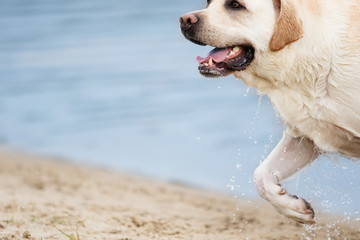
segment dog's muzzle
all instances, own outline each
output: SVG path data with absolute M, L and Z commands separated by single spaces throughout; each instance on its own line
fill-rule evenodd
M 206 44 L 203 43 L 195 38 L 196 33 L 196 29 L 198 26 L 200 22 L 200 19 L 196 14 L 192 13 L 187 13 L 182 16 L 181 16 L 179 20 L 180 24 L 181 30 L 186 39 L 187 39 L 192 42 L 199 45 L 205 46 Z
M 226 76 L 236 71 L 242 71 L 246 69 L 250 64 L 254 58 L 255 49 L 249 44 L 240 43 L 235 45 L 223 46 L 217 46 L 211 45 L 216 48 L 212 50 L 205 58 L 199 57 L 196 58 L 199 64 L 199 72 L 203 75 L 207 77 L 217 77 Z M 203 36 L 199 35 L 205 31 L 200 31 L 205 21 L 201 22 L 201 18 L 195 12 L 191 12 L 183 15 L 179 19 L 181 30 L 186 39 L 196 44 L 204 46 L 209 44 Z

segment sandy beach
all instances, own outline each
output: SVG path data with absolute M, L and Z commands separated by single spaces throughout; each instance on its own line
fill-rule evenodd
M 267 239 L 271 240 L 296 239 L 339 239 L 356 240 L 360 239 L 360 229 L 359 222 L 352 220 L 338 220 L 334 217 L 326 217 L 320 213 L 319 223 L 310 227 L 287 220 L 278 214 L 267 203 L 234 199 L 233 197 L 197 189 L 179 184 L 161 182 L 127 174 L 75 165 L 62 160 L 36 156 L 5 150 L 0 150 L 0 206 L 1 210 L 0 225 L 0 239 L 74 239 L 141 240 L 150 239 L 163 240 L 218 239 L 224 240 L 247 239 Z

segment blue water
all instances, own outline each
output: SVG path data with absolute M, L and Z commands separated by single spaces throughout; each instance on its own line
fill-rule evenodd
M 258 96 L 255 89 L 249 89 L 240 81 L 233 77 L 211 80 L 201 77 L 197 71 L 196 55 L 204 56 L 211 48 L 197 46 L 185 40 L 179 31 L 178 18 L 183 13 L 203 7 L 205 3 L 201 1 L 186 0 L 169 2 L 164 0 L 134 1 L 112 0 L 101 1 L 89 0 L 74 1 L 24 0 L 2 0 L 0 5 L 0 139 L 3 144 L 35 153 L 66 158 L 78 163 L 147 175 L 154 178 L 179 182 L 219 191 L 229 192 L 235 196 L 252 199 L 257 197 L 252 182 L 252 172 L 277 143 L 282 134 L 282 124 L 266 96 Z M 312 201 L 315 208 L 350 215 L 360 215 L 360 189 L 359 184 L 360 166 L 347 159 L 337 157 L 333 159 L 322 158 L 286 184 L 289 191 L 300 195 Z

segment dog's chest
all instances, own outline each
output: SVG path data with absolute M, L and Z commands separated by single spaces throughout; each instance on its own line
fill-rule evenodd
M 285 87 L 281 87 L 276 89 L 273 89 L 267 93 L 272 102 L 274 106 L 286 123 L 296 126 L 306 120 L 312 119 L 314 121 L 320 120 L 322 115 L 322 108 L 320 104 L 314 102 L 311 98 L 309 94 L 303 93 L 290 88 Z
M 297 89 L 292 89 L 284 87 L 271 90 L 268 94 L 276 109 L 289 127 L 296 129 L 298 136 L 303 136 L 313 140 L 316 145 L 322 150 L 332 152 L 341 152 L 349 156 L 356 156 L 358 157 L 360 149 L 360 139 L 357 135 L 358 130 L 357 126 L 353 127 L 348 123 L 353 120 L 354 116 L 350 116 L 343 106 L 343 114 L 341 114 L 341 108 L 337 102 L 328 96 L 318 99 L 313 96 L 308 92 L 302 92 Z

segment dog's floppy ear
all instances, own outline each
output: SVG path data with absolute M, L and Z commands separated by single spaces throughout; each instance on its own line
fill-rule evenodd
M 269 46 L 271 51 L 278 51 L 284 48 L 288 44 L 296 41 L 302 37 L 303 35 L 302 21 L 298 18 L 297 13 L 295 7 L 291 1 L 287 0 L 273 0 L 274 6 L 278 13 L 278 18 L 276 22 L 273 34 L 271 38 Z

